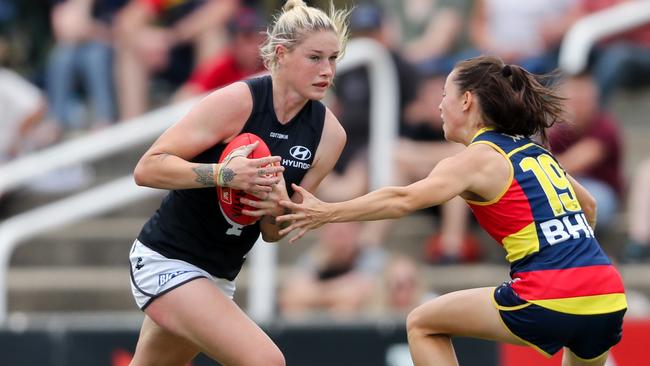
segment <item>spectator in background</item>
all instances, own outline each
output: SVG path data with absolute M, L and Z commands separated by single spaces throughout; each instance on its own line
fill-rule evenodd
M 13 159 L 31 150 L 46 146 L 54 142 L 58 136 L 56 129 L 50 124 L 42 122 L 47 112 L 47 102 L 39 89 L 13 70 L 0 67 L 0 166 Z M 4 217 L 6 207 L 4 203 L 8 196 L 0 190 L 0 218 Z
M 557 68 L 557 54 L 560 42 L 564 34 L 560 23 L 564 22 L 564 16 L 571 7 L 573 0 L 475 0 L 470 20 L 470 37 L 475 49 L 467 52 L 466 58 L 480 54 L 498 55 L 506 62 L 520 65 L 534 73 L 545 73 Z
M 44 63 L 51 43 L 50 24 L 51 2 L 42 0 L 0 0 L 0 64 L 19 73 L 32 83 L 40 88 L 44 84 L 42 80 Z
M 422 271 L 418 264 L 411 258 L 407 256 L 397 254 L 391 257 L 386 266 L 384 273 L 384 281 L 383 285 L 380 289 L 380 298 L 377 305 L 380 314 L 404 317 L 412 310 L 421 304 L 436 296 L 436 294 L 426 290 L 426 284 L 424 280 Z
M 385 27 L 383 10 L 375 5 L 361 4 L 352 11 L 350 25 L 353 37 L 367 37 L 386 47 L 394 63 L 399 83 L 399 132 L 400 138 L 394 151 L 395 184 L 407 184 L 424 177 L 438 161 L 459 151 L 462 146 L 444 141 L 441 129 L 440 115 L 431 117 L 435 112 L 429 99 L 429 95 L 419 90 L 425 85 L 433 85 L 441 89 L 444 80 L 423 83 L 421 74 L 394 49 L 390 49 L 389 29 Z M 371 93 L 367 67 L 359 66 L 338 74 L 335 84 L 336 90 L 335 109 L 347 134 L 348 140 L 333 172 L 327 176 L 319 191 L 319 196 L 332 201 L 344 200 L 367 192 L 369 184 L 367 146 L 371 121 L 369 113 Z M 442 249 L 426 257 L 433 262 L 451 262 L 462 261 L 464 237 L 467 231 L 468 212 L 465 203 L 460 199 L 454 199 L 442 207 L 440 241 L 435 241 L 436 248 Z M 391 224 L 387 221 L 366 223 L 359 235 L 359 240 L 365 245 L 382 245 Z M 345 192 L 341 190 L 342 186 L 346 187 Z
M 623 185 L 622 172 L 622 154 L 621 139 L 618 123 L 612 116 L 600 109 L 598 102 L 598 89 L 590 75 L 580 75 L 567 79 L 562 88 L 563 95 L 567 98 L 565 102 L 565 109 L 570 123 L 554 125 L 549 132 L 549 143 L 555 156 L 566 171 L 575 178 L 593 195 L 597 202 L 597 220 L 599 229 L 606 228 L 611 224 L 618 209 L 618 203 L 622 198 Z
M 303 254 L 298 260 L 295 268 L 281 287 L 280 296 L 280 310 L 286 317 L 299 317 L 320 312 L 326 315 L 347 317 L 359 314 L 370 307 L 373 294 L 380 283 L 379 278 L 383 268 L 385 256 L 379 248 L 360 245 L 357 238 L 361 225 L 357 223 L 325 225 L 321 230 L 319 240 L 311 250 Z
M 264 71 L 263 63 L 259 53 L 259 49 L 264 40 L 263 32 L 265 28 L 265 22 L 261 15 L 251 8 L 241 8 L 229 22 L 227 27 L 230 38 L 230 45 L 224 50 L 219 52 L 210 59 L 197 67 L 188 80 L 176 93 L 174 100 L 184 100 L 193 96 L 201 94 Z
M 116 82 L 121 119 L 136 117 L 149 109 L 149 82 L 154 75 L 164 78 L 174 89 L 185 82 L 194 66 L 195 59 L 201 60 L 208 55 L 215 54 L 214 45 L 211 39 L 215 32 L 222 33 L 226 24 L 238 7 L 239 0 L 181 0 L 175 1 L 153 0 L 131 0 L 117 15 L 115 27 L 116 35 Z
M 604 106 L 608 104 L 613 94 L 621 87 L 634 87 L 650 85 L 650 22 L 609 38 L 597 44 L 593 52 L 590 69 L 600 89 L 600 104 Z M 577 0 L 577 4 L 569 16 L 570 20 L 575 21 L 586 15 L 615 6 L 639 0 Z
M 37 145 L 50 143 L 52 141 L 33 141 L 32 137 L 47 111 L 47 104 L 39 89 L 30 83 L 14 71 L 0 67 L 0 109 L 1 113 L 0 118 L 0 164 L 12 159 L 27 150 Z
M 646 158 L 639 166 L 630 186 L 628 204 L 628 228 L 629 240 L 623 252 L 622 260 L 629 263 L 642 262 L 647 262 L 650 258 L 650 162 L 650 158 Z
M 94 127 L 105 126 L 115 122 L 116 107 L 114 101 L 111 23 L 114 15 L 127 0 L 53 0 L 54 4 L 51 15 L 55 44 L 49 56 L 46 74 L 47 93 L 54 119 L 65 129 L 79 129 L 83 123 L 78 112 L 77 88 L 80 80 L 84 92 L 88 95 L 94 116 L 93 121 Z
M 454 60 L 451 55 L 456 47 L 463 29 L 463 14 L 467 4 L 468 0 L 380 0 L 380 4 L 387 13 L 387 19 L 391 37 L 390 44 L 400 48 L 403 56 L 426 74 L 437 74 L 442 75 L 447 73 L 453 68 Z

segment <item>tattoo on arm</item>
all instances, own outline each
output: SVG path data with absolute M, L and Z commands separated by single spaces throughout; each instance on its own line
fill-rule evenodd
M 222 180 L 224 184 L 224 186 L 228 186 L 229 184 L 234 178 L 236 174 L 232 169 L 225 167 L 220 172 Z
M 210 186 L 214 186 L 215 184 L 214 182 L 213 169 L 211 164 L 201 164 L 196 167 L 192 168 L 195 173 L 197 177 L 195 181 L 207 187 Z

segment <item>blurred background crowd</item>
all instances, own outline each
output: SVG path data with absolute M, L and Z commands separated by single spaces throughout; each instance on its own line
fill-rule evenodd
M 123 124 L 160 107 L 195 97 L 227 84 L 264 71 L 258 52 L 267 23 L 283 1 L 271 0 L 0 0 L 0 166 L 39 150 Z M 410 0 L 338 1 L 337 6 L 354 6 L 350 24 L 353 38 L 371 38 L 389 52 L 398 76 L 399 134 L 394 156 L 394 184 L 406 184 L 425 177 L 438 161 L 459 151 L 463 147 L 444 141 L 438 108 L 445 76 L 457 61 L 481 54 L 496 54 L 509 63 L 521 65 L 537 74 L 556 70 L 561 42 L 569 29 L 584 16 L 627 2 L 623 0 Z M 415 219 L 398 222 L 332 224 L 324 227 L 287 256 L 287 272 L 278 285 L 278 311 L 284 316 L 298 318 L 319 313 L 350 318 L 356 314 L 403 314 L 441 290 L 430 271 L 442 268 L 447 277 L 462 278 L 467 266 L 504 262 L 499 247 L 478 228 L 464 202 L 457 198 L 434 210 L 418 213 Z M 565 77 L 561 87 L 566 98 L 567 123 L 552 128 L 549 144 L 564 168 L 590 190 L 598 202 L 598 230 L 601 242 L 613 259 L 623 264 L 650 265 L 650 148 L 636 145 L 632 159 L 628 157 L 630 128 L 650 138 L 650 120 L 633 106 L 628 110 L 622 99 L 630 96 L 650 105 L 650 22 L 598 42 L 591 50 L 586 70 Z M 366 66 L 360 66 L 338 73 L 331 95 L 325 100 L 347 130 L 348 142 L 334 172 L 321 185 L 318 195 L 328 201 L 344 200 L 368 192 L 368 135 L 371 124 L 370 105 L 372 90 Z M 34 182 L 31 194 L 77 190 L 93 183 L 93 171 L 85 166 L 56 171 L 43 182 Z M 11 192 L 0 194 L 0 218 L 7 218 L 18 210 Z M 648 314 L 650 307 L 640 299 L 639 313 Z M 326 9 L 329 1 L 307 1 Z

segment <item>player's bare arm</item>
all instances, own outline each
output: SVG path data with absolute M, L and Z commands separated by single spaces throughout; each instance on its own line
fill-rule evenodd
M 328 222 L 365 221 L 398 218 L 423 208 L 441 204 L 456 196 L 468 192 L 477 191 L 473 194 L 484 196 L 496 195 L 501 191 L 504 184 L 486 178 L 491 176 L 490 171 L 498 167 L 509 173 L 509 168 L 505 160 L 498 153 L 492 154 L 482 150 L 491 148 L 478 146 L 467 149 L 459 154 L 441 161 L 426 178 L 405 187 L 385 187 L 349 201 L 336 203 L 324 203 L 296 185 L 297 192 L 303 195 L 303 204 L 283 201 L 282 205 L 292 210 L 292 214 L 277 217 L 279 222 L 294 221 L 291 225 L 280 232 L 283 236 L 291 231 L 298 229 L 297 235 L 292 238 L 292 242 L 304 235 L 306 231 L 317 228 Z
M 199 164 L 188 161 L 201 152 L 222 141 L 228 141 L 241 130 L 252 109 L 252 99 L 247 86 L 243 83 L 235 83 L 230 86 L 213 92 L 198 103 L 184 118 L 164 132 L 138 162 L 134 173 L 137 184 L 156 188 L 169 189 L 198 188 L 217 185 L 217 173 L 220 168 L 229 168 L 225 175 L 229 181 L 229 186 L 244 189 L 252 189 L 251 182 L 261 191 L 270 191 L 269 185 L 276 183 L 278 179 L 256 176 L 259 169 L 266 165 L 277 163 L 280 157 L 256 159 L 231 159 L 226 167 L 221 167 L 216 164 Z M 274 167 L 269 169 L 269 173 L 275 173 L 283 169 Z

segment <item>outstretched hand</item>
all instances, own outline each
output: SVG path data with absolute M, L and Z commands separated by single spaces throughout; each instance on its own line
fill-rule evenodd
M 249 192 L 258 197 L 262 198 L 272 191 L 272 186 L 278 183 L 282 177 L 277 175 L 285 170 L 279 163 L 281 159 L 279 156 L 273 156 L 254 159 L 247 158 L 250 154 L 257 146 L 259 142 L 257 141 L 251 144 L 239 147 L 231 152 L 223 161 L 217 175 L 217 184 L 223 187 L 229 187 Z
M 292 211 L 291 213 L 276 217 L 276 222 L 292 222 L 289 226 L 279 232 L 279 234 L 284 236 L 294 230 L 298 230 L 296 234 L 288 241 L 292 243 L 304 236 L 306 232 L 317 228 L 326 223 L 331 222 L 331 215 L 329 209 L 329 204 L 321 201 L 305 189 L 295 184 L 292 184 L 293 189 L 302 196 L 302 203 L 298 204 L 288 200 L 283 200 L 278 203 Z
M 246 215 L 257 217 L 270 216 L 276 217 L 282 215 L 286 209 L 278 204 L 283 200 L 289 200 L 285 182 L 282 174 L 279 172 L 280 181 L 276 184 L 272 186 L 271 192 L 267 193 L 257 194 L 248 192 L 255 195 L 260 200 L 254 200 L 244 197 L 240 199 L 241 203 L 250 207 L 253 209 L 243 209 L 242 213 Z

